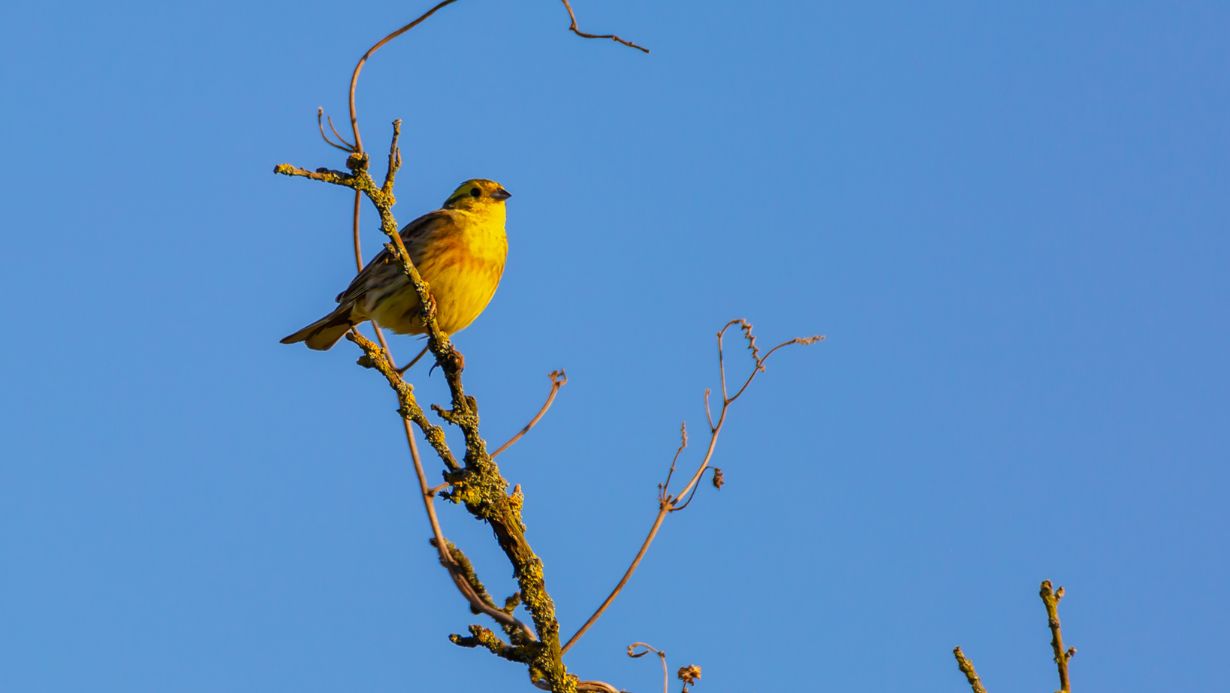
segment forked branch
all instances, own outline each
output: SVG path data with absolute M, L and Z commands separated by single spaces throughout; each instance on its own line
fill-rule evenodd
M 710 415 L 710 435 L 703 457 L 687 482 L 679 492 L 672 494 L 669 487 L 678 460 L 687 445 L 686 425 L 681 428 L 681 443 L 673 458 L 664 484 L 659 485 L 658 511 L 650 528 L 638 551 L 614 588 L 592 614 L 562 647 L 562 652 L 566 652 L 593 626 L 624 588 L 639 566 L 657 535 L 667 515 L 686 507 L 699 482 L 710 466 L 719 436 L 725 424 L 730 407 L 738 400 L 758 374 L 764 371 L 767 360 L 780 349 L 793 345 L 811 345 L 824 339 L 820 335 L 792 339 L 777 345 L 761 356 L 750 323 L 742 318 L 728 322 L 717 334 L 718 358 L 722 397 L 722 404 L 715 422 Z M 741 386 L 733 395 L 728 394 L 724 353 L 724 339 L 729 328 L 739 326 L 751 352 L 753 365 Z
M 1049 580 L 1044 580 L 1040 587 L 1040 596 L 1044 603 L 1048 614 L 1048 625 L 1052 634 L 1051 644 L 1053 653 L 1053 659 L 1057 667 L 1061 693 L 1070 693 L 1069 660 L 1076 654 L 1076 648 L 1065 649 L 1063 640 L 1058 612 L 1058 606 L 1064 595 L 1064 589 L 1061 585 L 1056 591 Z

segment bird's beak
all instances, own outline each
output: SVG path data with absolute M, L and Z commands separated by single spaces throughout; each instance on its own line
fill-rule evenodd
M 511 197 L 511 193 L 501 187 L 496 191 L 492 195 L 493 198 L 499 200 L 505 200 Z

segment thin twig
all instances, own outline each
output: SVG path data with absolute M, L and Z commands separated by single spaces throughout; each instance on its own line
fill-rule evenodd
M 1060 682 L 1060 693 L 1069 693 L 1071 689 L 1069 675 L 1069 661 L 1076 652 L 1075 648 L 1064 649 L 1061 627 L 1058 611 L 1058 606 L 1064 595 L 1064 588 L 1053 589 L 1051 581 L 1043 580 L 1040 587 L 1040 596 L 1045 605 L 1048 617 L 1048 624 L 1052 634 L 1051 644 Z
M 331 131 L 339 141 L 347 147 L 353 152 L 356 151 L 356 146 L 343 137 L 336 128 L 331 118 L 331 116 L 326 114 L 326 119 Z
M 448 5 L 452 4 L 457 0 L 443 0 L 411 22 L 394 31 L 372 45 L 362 56 L 357 63 L 352 73 L 348 96 L 349 112 L 356 152 L 362 152 L 364 148 L 358 125 L 355 96 L 359 75 L 364 65 L 371 56 L 382 47 L 394 39 L 410 30 L 427 19 L 439 10 Z
M 324 115 L 324 111 L 323 107 L 318 107 L 317 116 L 319 133 L 322 139 L 327 145 L 348 153 L 353 153 L 353 148 L 347 144 L 343 138 L 338 137 L 342 144 L 337 143 L 330 139 L 325 132 L 323 119 Z M 330 124 L 332 128 L 331 119 Z
M 551 386 L 547 399 L 538 412 L 521 430 L 492 453 L 490 457 L 494 458 L 498 456 L 518 441 L 532 429 L 545 415 L 552 405 L 560 389 L 567 384 L 567 374 L 562 370 L 556 370 L 549 374 Z
M 395 198 L 393 198 L 393 191 L 396 175 L 401 165 L 401 157 L 398 144 L 399 142 L 402 120 L 396 119 L 392 122 L 393 132 L 390 145 L 385 179 L 381 189 L 384 194 L 390 198 L 389 203 L 391 207 L 395 202 Z
M 652 525 L 631 563 L 610 593 L 593 613 L 561 648 L 561 652 L 566 653 L 602 615 L 626 585 L 649 549 L 668 514 L 685 508 L 690 502 L 698 483 L 710 466 L 717 442 L 730 408 L 740 397 L 757 374 L 764 372 L 766 360 L 781 348 L 795 344 L 804 345 L 814 344 L 824 338 L 820 336 L 792 339 L 777 345 L 762 357 L 758 352 L 750 324 L 746 320 L 737 319 L 729 322 L 717 333 L 717 337 L 720 377 L 722 385 L 723 401 L 716 422 L 711 421 L 709 442 L 703 457 L 692 476 L 682 489 L 673 495 L 665 488 L 659 492 L 659 509 Z M 728 329 L 736 325 L 740 326 L 748 342 L 753 358 L 753 367 L 743 385 L 733 397 L 727 394 L 723 347 L 723 339 Z M 682 447 L 677 451 L 675 460 L 682 451 Z M 680 499 L 688 499 L 681 504 Z
M 569 30 L 580 37 L 590 39 L 609 39 L 621 44 L 641 51 L 647 54 L 651 51 L 646 48 L 613 34 L 597 35 L 584 32 L 579 29 L 576 17 L 570 4 L 569 0 L 562 0 L 570 19 L 570 23 Z
M 660 502 L 665 502 L 669 499 L 667 495 L 670 483 L 677 465 L 677 461 L 688 445 L 688 438 L 686 422 L 681 422 L 680 433 L 680 444 L 673 457 L 666 477 L 663 483 L 659 485 L 659 498 Z
M 971 661 L 965 655 L 960 647 L 956 647 L 953 651 L 954 656 L 958 664 L 959 668 L 966 677 L 973 693 L 987 693 L 987 692 Z
M 638 641 L 627 646 L 627 655 L 632 658 L 639 658 L 651 652 L 655 653 L 659 657 L 662 669 L 663 677 L 663 693 L 668 693 L 669 689 L 669 670 L 665 652 L 657 649 L 647 643 Z M 635 651 L 638 646 L 644 649 L 640 651 Z

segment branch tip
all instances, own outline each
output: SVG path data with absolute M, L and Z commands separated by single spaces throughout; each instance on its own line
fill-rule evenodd
M 580 30 L 578 24 L 574 11 L 570 4 L 569 0 L 562 0 L 570 19 L 570 24 L 568 29 L 581 38 L 592 39 L 608 39 L 623 45 L 640 51 L 646 54 L 650 53 L 649 49 L 627 40 L 613 34 L 607 34 L 599 35 L 587 33 Z

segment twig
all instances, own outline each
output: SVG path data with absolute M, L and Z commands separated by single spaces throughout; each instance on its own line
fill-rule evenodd
M 394 39 L 412 29 L 430 17 L 436 12 L 446 6 L 452 4 L 457 0 L 443 0 L 417 18 L 384 37 L 371 46 L 362 56 L 357 63 L 352 73 L 348 95 L 349 112 L 356 152 L 363 152 L 363 143 L 358 125 L 355 95 L 360 72 L 369 58 L 382 47 Z
M 1058 605 L 1064 595 L 1064 588 L 1053 589 L 1051 581 L 1043 580 L 1040 587 L 1040 596 L 1045 605 L 1048 617 L 1048 624 L 1052 634 L 1051 644 L 1060 682 L 1060 693 L 1070 693 L 1069 669 L 1068 664 L 1076 652 L 1075 647 L 1065 650 L 1062 635 L 1060 621 L 1058 613 Z
M 632 658 L 639 658 L 651 652 L 655 654 L 659 657 L 662 669 L 663 677 L 663 693 L 668 693 L 669 689 L 669 670 L 665 652 L 657 649 L 645 642 L 635 642 L 627 646 L 627 655 Z M 636 650 L 637 647 L 644 648 L 639 651 Z
M 494 458 L 498 456 L 518 441 L 534 427 L 545 415 L 552 405 L 557 394 L 562 387 L 567 384 L 567 376 L 563 370 L 556 370 L 549 374 L 551 386 L 547 399 L 538 412 L 521 430 L 492 453 L 490 457 Z
M 958 664 L 959 668 L 966 677 L 973 693 L 987 693 L 971 661 L 965 655 L 960 647 L 956 647 L 953 651 L 954 656 Z
M 586 33 L 580 30 L 573 10 L 570 4 L 569 0 L 562 0 L 570 19 L 570 23 L 569 30 L 580 37 L 590 39 L 609 39 L 621 44 L 641 51 L 647 54 L 651 51 L 646 48 L 612 34 L 598 35 Z
M 448 639 L 454 644 L 468 648 L 483 647 L 500 657 L 515 662 L 525 662 L 524 657 L 518 649 L 504 642 L 490 630 L 478 625 L 471 625 L 468 629 L 471 635 L 467 637 L 456 634 L 451 634 Z
M 340 144 L 331 140 L 324 130 L 324 111 L 323 107 L 318 107 L 317 114 L 318 128 L 321 136 L 325 143 L 332 147 L 351 154 L 354 150 L 352 145 L 351 145 L 338 135 L 338 140 L 341 142 Z M 336 129 L 333 126 L 330 118 L 330 126 L 333 130 L 334 134 L 337 135 Z
M 626 585 L 649 549 L 668 514 L 686 507 L 696 486 L 710 465 L 718 439 L 730 408 L 739 398 L 757 375 L 765 370 L 765 364 L 769 357 L 781 348 L 792 345 L 809 345 L 823 340 L 822 335 L 789 340 L 776 346 L 763 356 L 759 354 L 751 328 L 751 324 L 742 318 L 728 322 L 717 334 L 718 356 L 723 399 L 716 422 L 711 424 L 710 438 L 704 456 L 690 479 L 678 493 L 671 495 L 668 488 L 659 492 L 659 510 L 646 536 L 628 568 L 603 602 L 562 647 L 561 652 L 566 653 L 602 615 Z M 723 339 L 728 329 L 736 325 L 740 326 L 751 350 L 754 362 L 753 367 L 741 388 L 731 397 L 727 393 L 723 348 Z M 678 501 L 685 497 L 689 499 L 682 504 Z
M 680 444 L 673 457 L 666 477 L 663 483 L 659 484 L 659 499 L 660 503 L 666 502 L 668 497 L 667 492 L 679 458 L 686 448 L 688 444 L 688 436 L 686 422 L 681 422 L 680 433 Z

